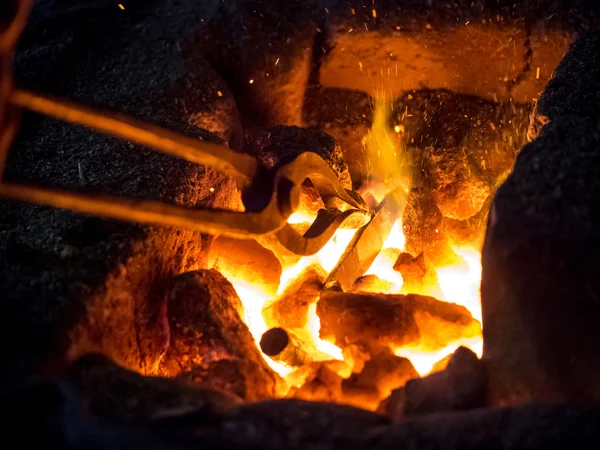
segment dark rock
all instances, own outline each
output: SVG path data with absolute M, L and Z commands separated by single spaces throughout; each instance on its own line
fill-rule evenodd
M 226 433 L 233 442 L 244 444 L 263 442 L 274 448 L 304 448 L 311 443 L 323 448 L 340 448 L 353 442 L 358 443 L 358 437 L 370 431 L 389 424 L 389 419 L 380 415 L 360 409 L 333 403 L 316 402 L 290 399 L 261 402 L 236 408 L 230 411 L 225 419 L 216 427 L 219 434 Z
M 15 78 L 19 86 L 34 89 L 134 115 L 171 127 L 179 127 L 185 123 L 214 132 L 233 147 L 240 148 L 242 131 L 235 101 L 229 87 L 200 55 L 200 48 L 186 45 L 189 34 L 204 27 L 206 22 L 213 14 L 217 3 L 211 0 L 196 5 L 187 1 L 179 1 L 174 4 L 160 0 L 132 3 L 123 11 L 113 3 L 101 0 L 94 0 L 85 4 L 59 8 L 47 2 L 34 8 L 29 26 L 23 36 L 15 65 Z M 69 60 L 69 71 L 64 68 L 64 62 Z
M 507 170 L 511 168 L 516 154 L 525 141 L 523 130 L 527 127 L 531 107 L 527 104 L 504 103 L 487 100 L 478 96 L 456 93 L 441 89 L 437 90 L 421 89 L 408 92 L 396 99 L 392 119 L 392 126 L 399 126 L 403 139 L 409 147 L 415 147 L 439 154 L 446 152 L 471 168 L 471 172 L 491 184 Z M 424 171 L 436 170 L 434 166 L 423 166 Z M 432 173 L 423 175 L 428 178 L 436 174 Z
M 463 306 L 440 301 L 433 298 L 411 294 L 403 295 L 336 293 L 331 292 L 322 295 L 317 305 L 317 313 L 321 321 L 320 335 L 322 339 L 330 340 L 342 348 L 351 344 L 363 345 L 370 350 L 372 354 L 378 353 L 381 349 L 419 344 L 422 348 L 431 350 L 443 348 L 451 342 L 463 337 L 472 337 L 480 334 L 480 325 Z
M 263 125 L 301 125 L 304 97 L 310 73 L 314 42 L 319 32 L 319 25 L 323 12 L 316 0 L 307 1 L 296 0 L 280 3 L 261 0 L 235 0 L 221 3 L 217 13 L 199 42 L 199 46 L 208 47 L 209 58 L 228 80 L 249 119 Z
M 483 364 L 472 351 L 464 347 L 460 347 L 452 356 L 445 370 L 435 373 L 423 378 L 419 378 L 408 381 L 404 387 L 394 392 L 380 407 L 380 411 L 393 418 L 398 419 L 406 416 L 472 409 L 484 407 L 486 402 L 486 372 Z
M 2 346 L 2 358 L 9 368 L 2 376 L 19 378 L 22 373 L 55 370 L 83 353 L 101 351 L 128 368 L 153 374 L 168 341 L 164 311 L 164 296 L 170 276 L 203 264 L 202 235 L 187 230 L 104 220 L 49 208 L 4 202 L 0 203 L 0 264 L 4 314 L 0 325 L 2 340 L 13 344 Z M 200 58 L 183 58 L 177 47 L 183 33 L 206 12 L 206 5 L 186 6 L 177 12 L 162 2 L 133 2 L 123 12 L 113 2 L 99 1 L 58 6 L 55 2 L 38 3 L 15 60 L 16 82 L 19 86 L 68 97 L 73 100 L 127 113 L 200 139 L 223 143 L 223 139 L 190 124 L 190 115 L 201 112 L 214 113 L 229 129 L 223 136 L 233 143 L 241 135 L 233 98 L 225 84 Z M 19 138 L 9 154 L 5 179 L 77 190 L 169 202 L 192 207 L 211 206 L 237 208 L 234 183 L 218 174 L 142 147 L 39 116 L 26 115 Z
M 51 442 L 54 449 L 65 449 L 69 448 L 63 422 L 66 411 L 74 410 L 74 402 L 80 407 L 79 413 L 83 409 L 73 389 L 65 381 L 49 380 L 31 380 L 24 383 L 22 382 L 17 385 L 4 386 L 0 392 L 0 401 L 11 413 L 7 415 L 3 424 L 4 434 L 8 440 L 12 438 L 18 448 L 44 448 Z M 23 433 L 23 429 L 28 429 L 29 433 Z
M 530 139 L 534 139 L 539 133 L 542 127 L 550 121 L 560 120 L 568 116 L 596 119 L 600 116 L 600 92 L 597 87 L 597 81 L 600 76 L 600 67 L 597 63 L 596 56 L 600 48 L 600 32 L 594 31 L 583 34 L 570 48 L 556 69 L 537 102 L 532 118 L 528 135 Z
M 233 393 L 249 401 L 275 397 L 278 377 L 268 366 L 254 343 L 254 339 L 241 317 L 243 313 L 243 306 L 232 285 L 215 269 L 185 273 L 174 278 L 168 296 L 168 313 L 171 332 L 171 342 L 161 364 L 161 373 L 170 376 L 178 376 L 182 379 L 207 384 L 214 388 L 225 389 L 231 388 Z
M 232 359 L 220 359 L 211 361 L 201 362 L 195 365 L 188 371 L 182 373 L 176 378 L 185 382 L 192 383 L 214 390 L 224 391 L 249 402 L 278 397 L 278 385 L 280 381 L 277 375 L 269 369 L 265 369 L 265 363 L 247 359 L 234 358 Z
M 596 350 L 599 344 L 596 318 L 600 311 L 600 282 L 595 269 L 600 248 L 600 209 L 600 165 L 597 149 L 600 144 L 600 131 L 597 119 L 589 120 L 563 117 L 546 125 L 536 140 L 521 149 L 513 172 L 498 191 L 491 210 L 482 258 L 482 302 L 484 341 L 484 357 L 490 376 L 490 401 L 494 404 L 516 404 L 534 401 L 591 401 L 600 397 L 600 390 L 596 381 L 600 372 L 600 360 Z
M 276 126 L 278 127 L 263 128 L 247 133 L 244 148 L 245 152 L 258 158 L 266 167 L 270 168 L 286 162 L 303 152 L 312 152 L 317 154 L 326 161 L 342 183 L 347 188 L 351 188 L 351 183 L 347 165 L 343 157 L 342 151 L 333 138 L 323 131 L 315 128 L 308 129 L 292 126 Z
M 305 126 L 321 128 L 335 138 L 343 153 L 345 160 L 348 164 L 350 174 L 355 185 L 360 183 L 369 173 L 369 162 L 363 141 L 373 123 L 373 117 L 374 99 L 364 92 L 337 88 L 322 88 L 317 86 L 309 89 L 306 94 L 303 117 Z
M 385 419 L 375 414 L 338 405 L 284 400 L 242 406 L 239 413 L 219 425 L 216 430 L 195 431 L 196 447 L 212 443 L 217 448 L 282 448 L 301 449 L 310 446 L 326 449 L 354 448 L 358 449 L 405 450 L 420 448 L 436 450 L 473 450 L 482 448 L 499 450 L 510 446 L 526 450 L 551 450 L 568 449 L 575 445 L 580 449 L 591 450 L 596 448 L 598 436 L 597 424 L 600 414 L 597 407 L 570 407 L 551 405 L 530 405 L 518 408 L 509 408 L 490 410 L 485 409 L 404 419 L 400 422 L 389 426 Z
M 454 93 L 444 90 L 420 90 L 406 93 L 396 101 L 392 124 L 402 130 L 403 139 L 410 148 L 416 148 L 414 163 L 420 170 L 418 185 L 430 187 L 434 198 L 444 216 L 457 220 L 465 220 L 478 213 L 500 179 L 511 169 L 517 152 L 525 142 L 525 131 L 529 119 L 530 105 L 516 105 L 512 102 L 498 103 L 474 96 Z
M 407 200 L 407 205 L 404 210 L 402 218 L 403 230 L 406 238 L 405 251 L 413 256 L 422 253 L 433 262 L 436 267 L 453 264 L 460 260 L 454 252 L 449 243 L 447 238 L 440 230 L 442 215 L 432 196 L 431 191 L 425 188 L 419 188 L 410 190 Z
M 74 388 L 77 393 L 87 404 L 90 411 L 98 418 L 106 422 L 133 425 L 147 424 L 155 420 L 171 417 L 181 416 L 192 412 L 205 415 L 207 421 L 221 414 L 227 409 L 242 402 L 239 398 L 223 390 L 208 389 L 201 386 L 161 377 L 146 377 L 121 367 L 102 355 L 86 355 L 76 361 L 66 373 L 65 378 Z
M 437 414 L 404 419 L 392 425 L 386 417 L 356 408 L 333 404 L 295 400 L 277 400 L 236 407 L 209 421 L 201 414 L 192 413 L 169 420 L 156 421 L 144 428 L 117 426 L 101 422 L 89 416 L 78 400 L 63 402 L 65 388 L 56 388 L 54 383 L 43 383 L 2 393 L 1 401 L 12 413 L 5 420 L 4 436 L 17 444 L 17 448 L 41 448 L 117 450 L 136 448 L 155 450 L 202 448 L 211 449 L 274 450 L 279 448 L 304 449 L 309 447 L 327 450 L 348 448 L 381 450 L 425 448 L 444 450 L 504 449 L 508 446 L 526 450 L 558 450 L 573 448 L 592 450 L 597 448 L 599 409 L 594 406 L 527 405 L 522 407 Z M 46 414 L 46 405 L 55 403 L 52 397 L 59 399 L 57 408 Z M 38 425 L 37 417 L 42 417 L 42 426 Z M 44 394 L 51 402 L 43 399 Z
M 575 445 L 579 448 L 593 450 L 597 445 L 598 433 L 593 421 L 599 419 L 597 407 L 570 407 L 547 405 L 529 405 L 518 408 L 484 409 L 446 414 L 435 414 L 423 417 L 407 418 L 390 427 L 373 430 L 363 441 L 363 448 L 376 448 L 381 450 L 425 448 L 439 450 L 451 450 L 500 449 L 511 447 L 527 450 L 551 450 L 568 449 Z

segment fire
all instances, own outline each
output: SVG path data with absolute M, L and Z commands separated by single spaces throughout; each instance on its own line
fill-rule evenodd
M 442 294 L 439 299 L 459 304 L 466 307 L 476 319 L 481 320 L 481 311 L 479 293 L 481 266 L 479 252 L 473 249 L 457 248 L 456 253 L 463 257 L 467 264 L 440 268 L 437 271 Z M 303 258 L 296 264 L 283 270 L 277 295 L 280 296 L 290 284 L 308 267 L 315 266 L 322 268 L 327 273 L 331 271 L 352 238 L 356 230 L 340 229 L 321 251 L 315 255 Z M 395 224 L 383 247 L 382 251 L 366 273 L 375 275 L 388 283 L 388 288 L 381 293 L 394 294 L 401 292 L 403 283 L 402 276 L 392 268 L 396 259 L 404 247 L 405 240 L 400 219 Z M 263 309 L 273 299 L 263 292 L 260 285 L 252 285 L 236 279 L 230 279 L 242 301 L 245 309 L 245 320 L 258 346 L 261 337 L 269 328 L 262 314 Z M 450 342 L 447 347 L 437 351 L 424 350 L 418 347 L 406 347 L 392 349 L 396 354 L 410 359 L 418 373 L 422 376 L 429 374 L 435 365 L 451 354 L 460 346 L 467 346 L 480 356 L 482 352 L 482 337 Z M 307 349 L 313 348 L 313 361 L 326 360 L 344 360 L 342 349 L 331 343 L 320 338 L 320 320 L 316 312 L 316 303 L 309 305 L 307 329 L 310 342 L 304 343 Z M 275 371 L 285 379 L 292 380 L 295 369 L 282 362 L 274 360 L 264 355 L 265 360 Z M 299 212 L 290 217 L 289 223 L 295 224 L 305 223 L 315 219 L 308 214 Z
M 353 229 L 339 229 L 326 245 L 315 255 L 301 258 L 297 263 L 283 268 L 277 293 L 274 297 L 266 293 L 259 281 L 253 284 L 237 279 L 235 274 L 223 273 L 233 284 L 244 306 L 246 322 L 258 347 L 264 333 L 280 324 L 267 322 L 263 316 L 263 309 L 282 297 L 287 288 L 301 276 L 308 268 L 313 267 L 324 273 L 330 273 L 344 252 L 357 230 Z M 367 149 L 371 170 L 379 176 L 368 192 L 368 201 L 379 202 L 388 191 L 410 185 L 409 164 L 402 156 L 406 153 L 399 147 L 399 141 L 393 132 L 398 133 L 400 128 L 388 130 L 391 103 L 382 95 L 375 107 L 373 127 L 363 143 Z M 466 307 L 475 319 L 481 321 L 479 287 L 481 276 L 480 251 L 468 248 L 456 248 L 455 252 L 464 259 L 461 264 L 437 269 L 438 284 L 434 296 L 440 300 L 455 303 Z M 355 363 L 361 364 L 344 349 L 320 338 L 321 325 L 317 310 L 317 298 L 308 307 L 306 322 L 302 329 L 278 330 L 279 336 L 288 334 L 289 342 L 296 344 L 301 341 L 300 352 L 313 362 L 322 361 L 339 362 L 334 365 L 343 379 L 351 375 Z M 429 292 L 405 292 L 408 288 L 403 289 L 404 282 L 400 273 L 393 268 L 406 243 L 401 221 L 397 219 L 381 251 L 365 275 L 375 275 L 381 282 L 374 285 L 382 294 L 412 293 L 425 294 Z M 447 347 L 434 351 L 416 346 L 389 349 L 397 355 L 408 358 L 422 377 L 442 366 L 445 358 L 461 346 L 469 347 L 480 356 L 482 352 L 482 337 L 449 341 Z M 306 371 L 297 364 L 293 367 L 280 360 L 275 360 L 262 353 L 268 364 L 291 386 L 300 387 L 306 378 Z M 314 214 L 303 211 L 297 211 L 289 217 L 288 223 L 305 229 L 315 218 Z
M 269 329 L 263 317 L 262 311 L 269 298 L 260 288 L 260 286 L 251 286 L 247 283 L 238 279 L 229 277 L 229 281 L 231 282 L 242 302 L 244 309 L 244 321 L 248 327 L 258 348 L 259 346 L 260 338 Z M 264 359 L 274 371 L 284 378 L 293 372 L 293 368 L 274 360 L 263 354 Z
M 481 337 L 464 339 L 452 343 L 440 350 L 433 352 L 425 352 L 419 348 L 412 348 L 408 347 L 400 348 L 395 350 L 396 355 L 404 357 L 409 359 L 418 373 L 422 376 L 430 374 L 438 363 L 443 362 L 445 358 L 452 354 L 461 346 L 467 347 L 481 357 L 483 349 L 483 341 Z
M 328 273 L 332 270 L 352 238 L 356 230 L 348 229 L 339 229 L 329 242 L 315 255 L 303 258 L 296 264 L 283 270 L 277 295 L 278 298 L 292 282 L 307 268 L 311 266 L 318 266 Z M 242 302 L 245 314 L 244 319 L 258 347 L 262 336 L 269 328 L 262 314 L 263 310 L 268 303 L 274 300 L 262 290 L 260 284 L 251 285 L 244 281 L 237 279 L 229 274 L 225 274 L 234 287 Z M 309 333 L 309 342 L 305 342 L 307 350 L 312 347 L 315 351 L 310 355 L 314 361 L 325 360 L 343 360 L 342 352 L 340 348 L 329 342 L 321 340 L 319 336 L 320 326 L 320 320 L 316 313 L 316 302 L 309 306 L 307 329 Z M 263 354 L 264 358 L 271 368 L 286 380 L 296 370 L 282 362 L 274 360 Z M 311 223 L 315 217 L 303 212 L 296 212 L 288 218 L 288 223 L 293 224 Z
M 452 266 L 444 268 L 440 268 L 437 270 L 439 282 L 444 296 L 444 300 L 465 306 L 477 320 L 481 321 L 481 304 L 479 291 L 481 279 L 481 255 L 479 251 L 471 248 L 455 248 L 454 251 L 466 261 L 465 265 Z
M 470 311 L 473 317 L 481 322 L 481 309 L 479 288 L 481 279 L 481 269 L 480 252 L 470 248 L 454 248 L 455 252 L 464 258 L 466 263 L 437 269 L 437 273 L 442 295 L 438 295 L 438 299 L 462 305 Z M 401 275 L 392 268 L 399 253 L 404 248 L 405 238 L 402 228 L 401 221 L 397 221 L 383 247 L 382 251 L 366 274 L 375 274 L 380 278 L 391 283 L 391 288 L 387 293 L 392 294 L 399 293 L 402 289 L 403 281 Z M 460 346 L 468 347 L 481 357 L 483 348 L 482 336 L 450 343 L 443 349 L 434 352 L 416 347 L 406 347 L 394 349 L 395 354 L 410 359 L 418 373 L 422 376 L 429 374 L 435 365 L 453 352 Z

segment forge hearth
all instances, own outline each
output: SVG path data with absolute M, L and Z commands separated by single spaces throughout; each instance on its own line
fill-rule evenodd
M 247 185 L 213 167 L 194 164 L 127 140 L 33 113 L 23 113 L 19 131 L 0 170 L 0 263 L 1 321 L 3 401 L 12 412 L 9 429 L 25 423 L 33 431 L 24 438 L 24 448 L 38 448 L 46 440 L 68 448 L 308 448 L 506 448 L 596 448 L 600 366 L 597 321 L 600 293 L 596 273 L 600 223 L 598 77 L 598 7 L 585 2 L 488 0 L 472 2 L 292 0 L 284 3 L 264 0 L 206 1 L 179 0 L 59 2 L 40 0 L 34 6 L 11 64 L 2 38 L 21 1 L 13 0 L 0 9 L 0 144 L 11 141 L 8 131 L 23 101 L 23 89 L 51 94 L 79 104 L 127 115 L 213 147 L 259 167 Z M 112 219 L 110 210 L 95 215 L 7 199 L 16 183 L 80 192 L 89 197 L 109 195 L 190 208 L 236 211 L 248 218 L 269 188 L 271 174 L 308 153 L 316 154 L 338 184 L 338 198 L 309 177 L 288 187 L 299 199 L 276 204 L 285 227 L 268 233 L 203 232 L 183 226 Z M 320 243 L 318 222 L 337 219 L 339 227 Z M 278 196 L 286 185 L 272 183 Z

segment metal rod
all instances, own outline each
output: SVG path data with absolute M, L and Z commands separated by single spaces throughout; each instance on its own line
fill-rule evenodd
M 66 100 L 54 98 L 26 91 L 18 90 L 12 92 L 10 101 L 13 105 L 39 113 L 54 117 L 65 121 L 78 124 L 147 146 L 186 160 L 192 163 L 209 166 L 234 178 L 240 188 L 247 186 L 255 176 L 258 169 L 258 164 L 255 158 L 248 155 L 235 152 L 224 146 L 186 137 L 172 131 L 137 120 L 118 113 L 107 113 L 73 103 Z
M 15 200 L 33 202 L 38 204 L 74 210 L 79 212 L 117 219 L 170 226 L 184 227 L 211 234 L 222 234 L 233 237 L 247 238 L 273 232 L 286 224 L 286 218 L 277 213 L 276 207 L 270 204 L 262 212 L 254 213 L 209 209 L 192 209 L 160 202 L 127 198 L 75 193 L 56 189 L 40 188 L 27 185 L 4 183 L 0 185 L 0 195 Z

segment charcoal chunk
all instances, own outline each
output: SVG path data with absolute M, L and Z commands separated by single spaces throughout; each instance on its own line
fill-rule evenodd
M 91 354 L 78 359 L 69 369 L 65 375 L 65 379 L 88 405 L 91 412 L 98 418 L 106 422 L 133 425 L 140 425 L 168 417 L 181 416 L 192 412 L 205 414 L 206 420 L 220 415 L 228 408 L 241 403 L 240 398 L 224 390 L 208 389 L 204 387 L 167 378 L 143 376 L 119 366 L 105 356 L 98 354 Z
M 397 419 L 406 416 L 472 409 L 484 407 L 486 403 L 486 372 L 483 364 L 472 351 L 464 347 L 459 347 L 451 357 L 445 370 L 435 373 L 423 378 L 408 381 L 404 387 L 393 392 L 389 398 L 380 405 L 379 411 Z
M 415 295 L 394 295 L 359 293 L 331 293 L 322 294 L 317 306 L 317 313 L 321 321 L 320 338 L 331 340 L 341 347 L 354 344 L 365 346 L 374 354 L 390 346 L 399 347 L 420 344 L 424 349 L 441 349 L 451 341 L 464 337 L 474 337 L 480 333 L 480 325 L 463 306 L 440 301 L 430 297 Z
M 244 151 L 258 158 L 266 167 L 271 168 L 290 161 L 294 157 L 304 152 L 312 152 L 317 154 L 327 162 L 329 166 L 338 177 L 341 183 L 347 188 L 351 187 L 350 175 L 340 147 L 333 138 L 323 131 L 316 128 L 306 129 L 294 126 L 276 126 L 247 131 Z
M 168 297 L 168 312 L 171 335 L 170 346 L 164 357 L 160 367 L 161 373 L 221 389 L 227 389 L 249 401 L 275 397 L 277 390 L 278 376 L 268 366 L 255 345 L 253 337 L 241 317 L 243 313 L 243 306 L 232 285 L 215 269 L 185 273 L 174 278 Z

